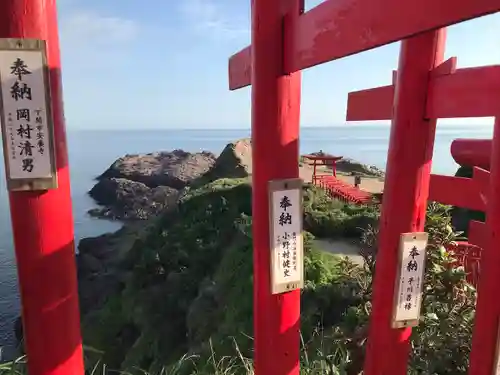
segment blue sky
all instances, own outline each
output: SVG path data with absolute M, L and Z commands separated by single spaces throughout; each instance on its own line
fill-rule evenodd
M 67 126 L 72 129 L 216 128 L 248 127 L 250 122 L 250 88 L 229 92 L 227 77 L 227 62 L 230 55 L 249 44 L 250 0 L 58 0 L 63 66 L 63 77 Z M 303 76 L 302 124 L 306 126 L 330 126 L 344 123 L 347 92 L 391 83 L 391 70 L 397 66 L 399 44 L 397 43 L 306 70 Z M 500 49 L 497 44 L 500 33 L 500 13 L 450 27 L 448 33 L 447 56 L 458 56 L 459 67 L 500 64 Z M 306 0 L 307 9 L 317 5 L 321 0 Z

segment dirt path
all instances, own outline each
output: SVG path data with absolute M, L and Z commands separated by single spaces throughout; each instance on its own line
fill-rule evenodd
M 363 258 L 359 254 L 360 247 L 352 243 L 347 240 L 334 240 L 314 239 L 314 244 L 318 248 L 326 252 L 339 256 L 343 257 L 347 256 L 353 263 L 361 265 L 363 264 Z

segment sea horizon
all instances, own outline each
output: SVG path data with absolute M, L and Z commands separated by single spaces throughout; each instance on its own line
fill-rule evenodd
M 251 124 L 246 125 L 208 127 L 200 126 L 157 126 L 138 128 L 133 127 L 122 129 L 124 128 L 118 126 L 102 127 L 88 127 L 84 128 L 78 127 L 66 127 L 66 133 L 77 132 L 107 132 L 112 131 L 125 132 L 156 131 L 166 132 L 171 131 L 212 131 L 251 130 Z M 310 129 L 346 128 L 361 128 L 366 127 L 370 128 L 383 127 L 388 127 L 391 125 L 390 121 L 376 121 L 364 122 L 360 122 L 338 123 L 322 125 L 301 125 L 299 130 Z M 493 120 L 490 122 L 471 123 L 467 122 L 461 123 L 438 123 L 437 128 L 438 131 L 443 128 L 447 129 L 456 128 L 460 128 L 493 127 Z

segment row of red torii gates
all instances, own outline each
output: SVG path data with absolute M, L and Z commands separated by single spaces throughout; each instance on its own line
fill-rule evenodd
M 347 121 L 392 120 L 380 227 L 379 244 L 371 320 L 364 371 L 364 375 L 401 375 L 407 373 L 411 328 L 392 329 L 391 323 L 400 237 L 402 233 L 423 231 L 427 202 L 431 200 L 487 212 L 487 223 L 471 222 L 469 242 L 484 249 L 481 262 L 481 272 L 469 375 L 492 375 L 496 360 L 499 306 L 494 296 L 500 292 L 500 251 L 500 175 L 500 65 L 457 70 L 455 57 L 444 61 L 446 26 L 500 11 L 500 0 L 445 0 L 437 1 L 361 0 L 328 0 L 305 13 L 303 0 L 252 0 L 252 44 L 229 59 L 229 86 L 232 90 L 252 85 L 254 288 L 255 372 L 259 375 L 299 374 L 299 345 L 300 291 L 272 296 L 269 287 L 269 226 L 267 186 L 269 180 L 298 177 L 299 133 L 301 70 L 397 41 L 402 40 L 398 69 L 393 74 L 392 85 L 349 93 Z M 454 143 L 454 159 L 473 166 L 490 166 L 489 170 L 475 167 L 473 179 L 430 175 L 437 118 L 495 117 L 494 134 L 491 147 L 482 150 L 484 144 L 465 139 Z
M 473 223 L 469 241 L 484 248 L 477 311 L 469 373 L 475 375 L 491 375 L 494 362 L 500 303 L 494 298 L 500 291 L 496 277 L 500 272 L 500 252 L 492 250 L 500 246 L 500 97 L 500 66 L 456 70 L 456 59 L 443 61 L 445 26 L 500 11 L 500 0 L 410 0 L 328 0 L 305 13 L 302 0 L 252 0 L 252 48 L 247 48 L 232 57 L 229 64 L 230 89 L 236 89 L 252 84 L 254 284 L 255 370 L 258 375 L 290 375 L 299 373 L 300 290 L 272 296 L 270 286 L 268 184 L 270 180 L 298 177 L 300 94 L 300 70 L 403 39 L 398 69 L 392 85 L 350 94 L 347 120 L 392 119 L 392 124 L 379 241 L 380 245 L 374 289 L 373 311 L 365 367 L 365 375 L 401 375 L 407 372 L 410 328 L 391 329 L 391 315 L 400 233 L 423 231 L 427 198 L 464 207 L 486 210 L 487 224 Z M 62 99 L 59 46 L 55 0 L 2 0 L 0 7 L 0 38 L 28 38 L 46 40 L 53 119 L 58 188 L 45 191 L 10 191 L 9 196 L 22 304 L 25 340 L 30 375 L 84 375 L 80 327 L 67 151 Z M 475 167 L 473 179 L 430 176 L 436 118 L 496 116 L 490 157 L 490 172 Z M 479 166 L 478 153 L 462 153 L 464 158 Z

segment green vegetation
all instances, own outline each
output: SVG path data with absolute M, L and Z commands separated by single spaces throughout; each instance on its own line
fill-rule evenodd
M 220 179 L 187 192 L 176 210 L 167 212 L 152 223 L 137 240 L 120 265 L 123 277 L 121 290 L 107 300 L 102 309 L 87 314 L 84 319 L 84 342 L 103 351 L 102 355 L 90 352 L 87 362 L 89 373 L 106 374 L 111 367 L 132 374 L 145 374 L 135 369 L 141 368 L 154 375 L 252 375 L 252 278 L 251 187 L 246 179 Z M 378 213 L 377 208 L 355 207 L 332 200 L 321 190 L 308 184 L 304 189 L 305 267 L 307 281 L 302 293 L 302 373 L 306 375 L 357 375 L 362 367 L 370 313 L 375 256 Z M 465 281 L 463 269 L 452 266 L 453 260 L 443 247 L 457 236 L 451 229 L 449 209 L 434 204 L 429 207 L 427 218 L 427 231 L 431 234 L 421 324 L 412 335 L 413 353 L 410 363 L 410 374 L 466 374 L 476 292 Z M 314 237 L 358 237 L 364 246 L 364 266 L 359 266 L 314 248 Z

